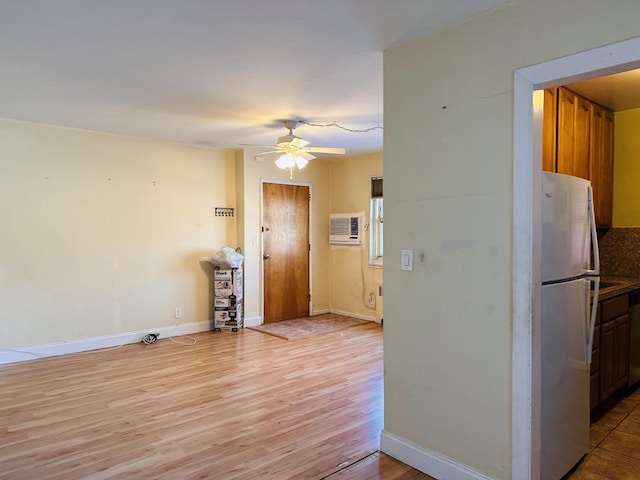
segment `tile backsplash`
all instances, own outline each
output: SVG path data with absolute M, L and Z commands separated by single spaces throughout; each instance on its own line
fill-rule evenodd
M 640 228 L 613 228 L 605 231 L 599 232 L 599 240 L 601 271 L 601 275 L 609 275 L 631 277 L 640 277 Z

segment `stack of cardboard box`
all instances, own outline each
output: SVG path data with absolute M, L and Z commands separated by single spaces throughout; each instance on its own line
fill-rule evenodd
M 216 267 L 214 273 L 214 331 L 219 332 L 225 331 L 236 332 L 243 327 L 242 296 L 242 268 L 224 268 Z

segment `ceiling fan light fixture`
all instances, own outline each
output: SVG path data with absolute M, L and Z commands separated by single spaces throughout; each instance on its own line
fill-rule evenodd
M 295 166 L 296 162 L 293 155 L 290 153 L 286 153 L 282 155 L 275 161 L 275 165 L 280 168 L 283 169 L 291 168 Z
M 295 162 L 299 169 L 301 169 L 305 167 L 308 163 L 308 160 L 300 156 L 294 156 Z
M 289 152 L 282 155 L 274 162 L 276 166 L 282 169 L 291 169 L 296 166 L 300 169 L 304 168 L 308 164 L 308 160 L 301 156 L 293 154 Z

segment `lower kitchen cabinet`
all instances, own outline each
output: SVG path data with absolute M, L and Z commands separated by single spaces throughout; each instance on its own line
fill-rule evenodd
M 599 390 L 600 386 L 599 384 L 600 380 L 600 376 L 599 372 L 595 372 L 597 373 L 591 374 L 590 381 L 590 406 L 592 412 L 600 405 L 600 397 Z
M 600 322 L 602 309 L 598 308 L 597 314 L 592 347 L 592 353 L 590 369 L 590 400 L 591 410 L 594 410 L 600 403 Z
M 592 411 L 603 405 L 616 393 L 628 384 L 629 376 L 629 294 L 624 294 L 598 303 L 597 327 L 594 331 L 594 338 L 592 354 L 591 375 L 591 407 Z
M 616 320 L 615 332 L 614 337 L 617 342 L 613 360 L 616 364 L 616 368 L 614 368 L 614 381 L 615 389 L 617 390 L 627 385 L 629 380 L 629 327 L 630 323 L 628 313 Z

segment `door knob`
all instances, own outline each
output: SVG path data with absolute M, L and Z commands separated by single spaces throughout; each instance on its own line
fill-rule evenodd
M 272 257 L 268 254 L 264 254 L 263 257 L 264 260 L 268 260 Z

